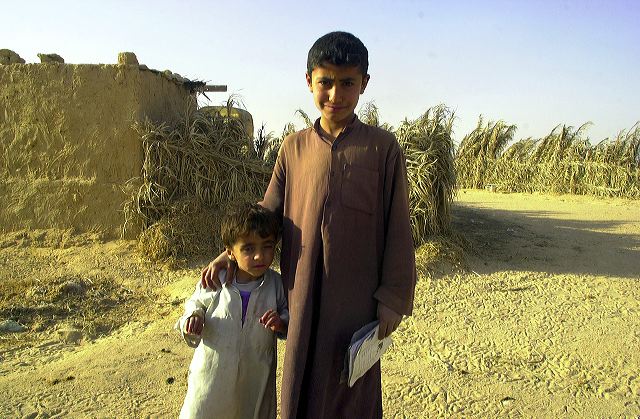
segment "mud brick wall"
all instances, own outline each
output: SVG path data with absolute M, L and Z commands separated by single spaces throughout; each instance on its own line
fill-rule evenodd
M 109 237 L 119 237 L 124 223 L 123 206 L 128 197 L 124 190 L 128 181 L 139 176 L 142 163 L 141 138 L 133 129 L 133 123 L 149 118 L 156 122 L 175 122 L 193 102 L 188 89 L 162 74 L 137 65 L 66 64 L 55 63 L 0 65 L 0 228 L 4 231 L 52 228 L 74 228 L 81 232 L 99 230 Z

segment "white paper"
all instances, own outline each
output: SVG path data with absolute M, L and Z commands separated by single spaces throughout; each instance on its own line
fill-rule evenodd
M 343 380 L 347 382 L 348 386 L 352 387 L 357 380 L 361 377 L 376 363 L 391 344 L 392 340 L 390 336 L 379 341 L 378 336 L 379 322 L 375 321 L 366 325 L 354 333 L 345 358 L 345 364 L 342 376 Z

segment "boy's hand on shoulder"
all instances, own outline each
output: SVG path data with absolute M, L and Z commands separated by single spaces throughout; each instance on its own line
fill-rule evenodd
M 229 278 L 233 278 L 235 271 L 235 264 L 231 263 L 225 251 L 223 252 L 206 266 L 201 273 L 201 283 L 202 287 L 216 290 L 222 287 L 219 277 L 221 270 L 226 269 Z
M 379 330 L 378 339 L 382 339 L 388 336 L 397 329 L 402 319 L 402 315 L 396 312 L 379 301 L 377 312 L 379 323 Z
M 272 310 L 267 310 L 259 320 L 261 324 L 263 324 L 265 328 L 268 328 L 274 332 L 282 333 L 286 332 L 287 327 L 286 323 L 282 320 L 276 311 Z
M 191 315 L 187 320 L 185 324 L 185 333 L 193 335 L 201 335 L 204 325 L 204 320 L 201 316 L 195 315 Z

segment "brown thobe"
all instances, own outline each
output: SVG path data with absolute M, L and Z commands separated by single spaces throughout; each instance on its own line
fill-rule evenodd
M 281 269 L 284 286 L 288 291 L 290 318 L 284 363 L 281 408 L 281 418 L 382 418 L 381 376 L 379 362 L 350 388 L 339 382 L 348 345 L 354 332 L 377 317 L 377 304 L 381 302 L 398 313 L 409 315 L 412 309 L 416 275 L 408 206 L 408 189 L 404 156 L 394 136 L 386 131 L 364 124 L 355 118 L 333 142 L 322 138 L 318 120 L 313 127 L 288 136 L 283 142 L 263 204 L 283 216 Z

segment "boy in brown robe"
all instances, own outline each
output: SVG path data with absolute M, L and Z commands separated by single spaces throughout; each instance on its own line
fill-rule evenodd
M 413 244 L 409 217 L 407 179 L 404 156 L 394 136 L 387 131 L 361 123 L 353 112 L 368 83 L 368 51 L 358 38 L 346 32 L 332 32 L 318 39 L 309 51 L 306 76 L 307 84 L 321 115 L 314 126 L 288 136 L 282 144 L 262 205 L 283 216 L 281 270 L 284 287 L 288 292 L 290 319 L 283 372 L 281 418 L 382 418 L 381 375 L 379 361 L 351 388 L 339 381 L 346 351 L 353 332 L 377 318 L 380 322 L 380 337 L 388 336 L 397 328 L 403 315 L 411 315 L 416 276 Z M 202 271 L 202 284 L 215 288 L 218 270 L 227 266 L 222 255 Z

